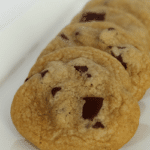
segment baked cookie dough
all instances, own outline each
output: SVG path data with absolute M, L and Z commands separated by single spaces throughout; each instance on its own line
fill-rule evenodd
M 136 35 L 131 32 L 127 31 L 111 22 L 105 22 L 107 21 L 103 22 L 99 22 L 81 23 L 77 23 L 70 25 L 67 26 L 63 29 L 58 34 L 46 47 L 41 53 L 39 57 L 39 58 L 57 49 L 64 48 L 64 47 L 81 46 L 89 46 L 97 48 L 104 50 L 109 46 L 118 46 L 122 44 L 130 44 L 136 47 L 142 51 L 149 51 L 149 42 L 147 36 L 148 38 L 148 34 L 147 31 L 145 35 L 143 32 L 143 37 L 141 38 L 142 37 Z M 109 38 L 106 39 L 106 36 L 107 37 Z M 105 35 L 105 38 L 104 37 L 103 35 Z M 106 31 L 109 30 L 109 32 Z M 82 38 L 82 39 L 78 39 L 80 38 Z
M 96 30 L 92 28 L 87 28 L 81 27 L 83 28 L 77 28 L 75 32 L 74 33 L 74 40 L 78 43 L 82 43 L 84 47 L 85 46 L 91 46 L 107 52 L 118 60 L 129 74 L 130 77 L 133 85 L 135 85 L 138 89 L 137 94 L 136 92 L 134 96 L 140 100 L 144 95 L 146 91 L 150 86 L 150 56 L 149 52 L 145 51 L 141 51 L 141 50 L 137 48 L 135 44 L 134 45 L 128 44 L 130 39 L 128 39 L 128 41 L 124 41 L 127 39 L 123 38 L 125 39 L 121 38 L 124 36 L 120 36 L 119 32 L 114 28 L 108 28 L 101 31 Z M 103 44 L 104 47 L 102 47 L 102 42 Z M 64 31 L 62 33 L 66 34 Z M 126 42 L 126 44 L 121 43 Z M 114 45 L 116 46 L 111 46 Z
M 14 98 L 11 108 L 11 115 L 13 122 L 17 129 L 23 136 L 42 150 L 100 150 L 116 150 L 120 148 L 132 138 L 136 131 L 139 123 L 140 110 L 137 102 L 130 92 L 130 85 L 128 75 L 124 70 L 117 60 L 107 53 L 88 47 L 75 47 L 73 48 L 65 48 L 51 53 L 41 58 L 35 66 L 37 70 L 18 90 Z
M 131 81 L 128 73 L 127 72 L 117 59 L 113 57 L 107 53 L 91 47 L 85 47 L 79 46 L 77 47 L 67 47 L 60 50 L 57 50 L 46 55 L 45 55 L 38 60 L 36 62 L 31 69 L 26 80 L 29 80 L 31 76 L 32 76 L 37 73 L 42 71 L 45 68 L 49 61 L 52 61 L 53 57 L 59 60 L 59 59 L 63 59 L 64 56 L 68 58 L 68 60 L 70 56 L 73 60 L 73 58 L 80 57 L 80 55 L 90 59 L 94 58 L 95 60 L 93 61 L 104 61 L 106 65 L 107 63 L 107 67 L 110 67 L 111 70 L 113 64 L 115 69 L 115 66 L 117 69 L 113 71 L 117 74 L 115 75 L 119 74 L 116 72 L 120 72 L 122 71 L 122 73 L 120 73 L 120 75 L 122 79 L 120 79 L 121 84 L 122 84 L 128 87 L 126 88 L 131 91 L 137 87 L 131 87 Z M 116 75 L 116 78 L 120 78 L 119 76 L 117 77 Z M 135 92 L 137 90 L 136 88 Z M 106 58 L 101 58 L 104 57 Z M 105 62 L 106 61 L 107 59 L 107 62 Z
M 97 22 L 102 21 L 107 21 L 112 22 L 120 26 L 124 29 L 131 32 L 136 35 L 141 37 L 141 39 L 144 33 L 145 35 L 148 31 L 144 25 L 135 17 L 132 15 L 128 13 L 126 13 L 120 10 L 109 7 L 103 6 L 96 6 L 91 8 L 82 10 L 80 13 L 75 16 L 71 22 L 71 24 L 80 22 L 81 23 L 91 22 L 93 21 Z
M 125 12 L 129 13 L 133 15 L 137 18 L 145 25 L 149 32 L 150 35 L 150 1 L 146 0 L 92 0 L 86 4 L 84 8 L 84 10 L 92 8 L 99 6 L 104 6 L 111 7 L 115 9 L 118 9 Z
M 146 91 L 150 86 L 150 55 L 148 51 L 148 45 L 145 44 L 149 42 L 144 39 L 141 39 L 141 37 L 137 38 L 116 25 L 111 23 L 105 22 L 92 22 L 90 23 L 83 24 L 79 23 L 75 24 L 66 26 L 58 35 L 54 41 L 58 39 L 58 40 L 62 39 L 61 42 L 67 43 L 72 43 L 72 45 L 81 46 L 88 46 L 96 48 L 100 50 L 102 50 L 108 53 L 117 59 L 122 65 L 127 72 L 128 72 L 131 79 L 133 85 L 137 87 L 137 92 L 133 95 L 139 100 L 142 98 Z M 53 46 L 53 42 L 51 42 L 47 48 L 42 52 L 40 58 L 45 55 L 51 52 L 52 46 Z M 68 40 L 66 40 L 61 36 L 64 35 L 64 36 Z

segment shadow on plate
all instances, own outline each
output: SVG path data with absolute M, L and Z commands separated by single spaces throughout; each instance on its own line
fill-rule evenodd
M 126 149 L 127 149 L 131 146 L 143 141 L 144 140 L 149 136 L 150 136 L 150 126 L 143 124 L 139 124 L 139 125 L 138 129 L 136 133 L 130 141 L 126 144 L 125 144 L 123 148 Z
M 28 141 L 24 139 L 20 139 L 20 140 L 15 141 L 10 150 L 41 150 L 39 149 L 31 143 Z
M 142 101 L 144 100 L 142 100 L 138 102 L 140 107 L 140 114 L 141 116 L 144 112 L 146 108 L 146 106 L 144 102 Z

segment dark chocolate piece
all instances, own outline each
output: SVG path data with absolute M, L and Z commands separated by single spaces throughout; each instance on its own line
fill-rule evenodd
M 80 22 L 84 22 L 97 21 L 104 21 L 105 19 L 105 13 L 96 13 L 92 12 L 88 12 L 83 14 L 81 19 Z
M 104 128 L 104 125 L 100 122 L 96 122 L 95 125 L 91 126 L 96 129 L 100 128 Z
M 42 79 L 48 71 L 49 70 L 46 70 L 42 72 L 41 73 Z
M 54 97 L 56 93 L 61 90 L 61 87 L 57 87 L 53 88 L 51 92 Z
M 109 49 L 113 48 L 111 47 L 113 46 L 108 46 Z
M 86 101 L 83 107 L 82 117 L 85 119 L 93 120 L 96 115 L 97 117 L 97 115 L 99 112 L 103 104 L 103 101 L 104 99 L 100 97 L 85 97 L 82 99 Z
M 66 35 L 62 33 L 61 36 L 63 39 L 68 40 L 69 40 L 67 36 Z
M 28 81 L 29 79 L 30 78 L 26 78 L 24 82 Z
M 111 54 L 111 55 L 117 59 L 119 62 L 120 60 L 120 63 L 125 67 L 123 68 L 127 69 L 127 64 L 124 62 L 123 61 L 121 54 L 119 56 L 115 56 L 112 51 Z
M 87 66 L 74 66 L 75 69 L 80 72 L 84 72 L 88 71 L 88 70 Z
M 115 30 L 114 28 L 108 28 L 108 31 Z
M 81 33 L 77 32 L 75 34 L 76 36 L 80 34 Z
M 91 74 L 87 74 L 87 77 L 90 78 L 91 78 Z

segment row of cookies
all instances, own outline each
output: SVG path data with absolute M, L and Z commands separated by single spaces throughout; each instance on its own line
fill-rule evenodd
M 31 69 L 25 83 L 20 87 L 15 95 L 12 103 L 11 112 L 12 120 L 18 131 L 27 139 L 42 150 L 82 150 L 117 150 L 120 148 L 132 138 L 138 128 L 140 113 L 138 102 L 150 86 L 149 75 L 150 75 L 149 44 L 149 35 L 145 26 L 136 18 L 132 15 L 111 7 L 103 6 L 98 6 L 97 2 L 103 2 L 100 0 L 91 0 L 78 15 L 73 18 L 70 25 L 66 26 L 47 46 L 42 52 L 34 65 Z
M 145 18 L 144 25 L 143 22 L 143 17 L 149 15 L 148 7 L 150 4 L 145 2 L 138 1 L 134 2 L 128 1 L 123 1 L 119 2 L 116 0 L 92 0 L 86 4 L 82 11 L 73 18 L 70 25 L 66 26 L 56 37 L 53 41 L 51 41 L 48 45 L 42 52 L 39 57 L 39 58 L 48 53 L 60 48 L 74 46 L 88 46 L 96 48 L 104 51 L 110 54 L 114 57 L 119 60 L 129 74 L 131 79 L 132 83 L 137 89 L 134 95 L 139 101 L 142 98 L 146 91 L 150 86 L 149 78 L 150 74 L 150 62 L 149 58 L 150 56 L 149 52 L 150 46 L 149 41 L 150 37 L 149 32 L 148 23 L 145 23 L 150 20 Z M 141 5 L 142 8 L 140 10 L 141 14 L 142 15 L 138 16 L 139 12 L 135 13 Z M 32 68 L 29 74 L 29 77 L 32 73 Z
M 67 26 L 58 34 L 54 40 L 49 43 L 47 47 L 43 50 L 37 61 L 37 64 L 39 59 L 42 59 L 43 56 L 48 54 L 53 51 L 60 48 L 78 46 L 88 46 L 93 47 L 106 52 L 113 56 L 114 57 L 121 63 L 124 68 L 129 74 L 132 84 L 135 89 L 135 93 L 133 95 L 139 100 L 142 98 L 146 91 L 150 86 L 149 78 L 150 76 L 150 61 L 149 57 L 150 57 L 148 50 L 148 45 L 144 44 L 145 43 L 140 43 L 140 38 L 138 42 L 135 36 L 133 36 L 130 32 L 129 34 L 124 30 L 118 26 L 112 23 L 106 22 L 90 22 L 86 23 L 80 23 L 72 24 Z M 36 73 L 35 71 L 37 67 L 35 64 L 36 67 L 33 67 L 30 72 L 28 77 L 29 77 Z
M 86 9 L 90 9 L 94 7 L 101 6 L 107 6 L 108 8 L 112 8 L 123 11 L 124 12 L 132 15 L 136 18 L 143 23 L 143 25 L 147 28 L 149 35 L 150 33 L 150 25 L 149 27 L 150 21 L 150 2 L 146 0 L 137 0 L 133 1 L 129 0 L 120 0 L 122 1 L 118 0 L 89 0 L 91 1 L 87 3 L 83 9 L 86 10 Z

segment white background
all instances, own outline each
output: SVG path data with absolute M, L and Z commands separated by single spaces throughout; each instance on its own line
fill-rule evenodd
M 10 24 L 21 16 L 26 12 L 38 1 L 40 0 L 0 0 L 0 32 L 10 25 Z

